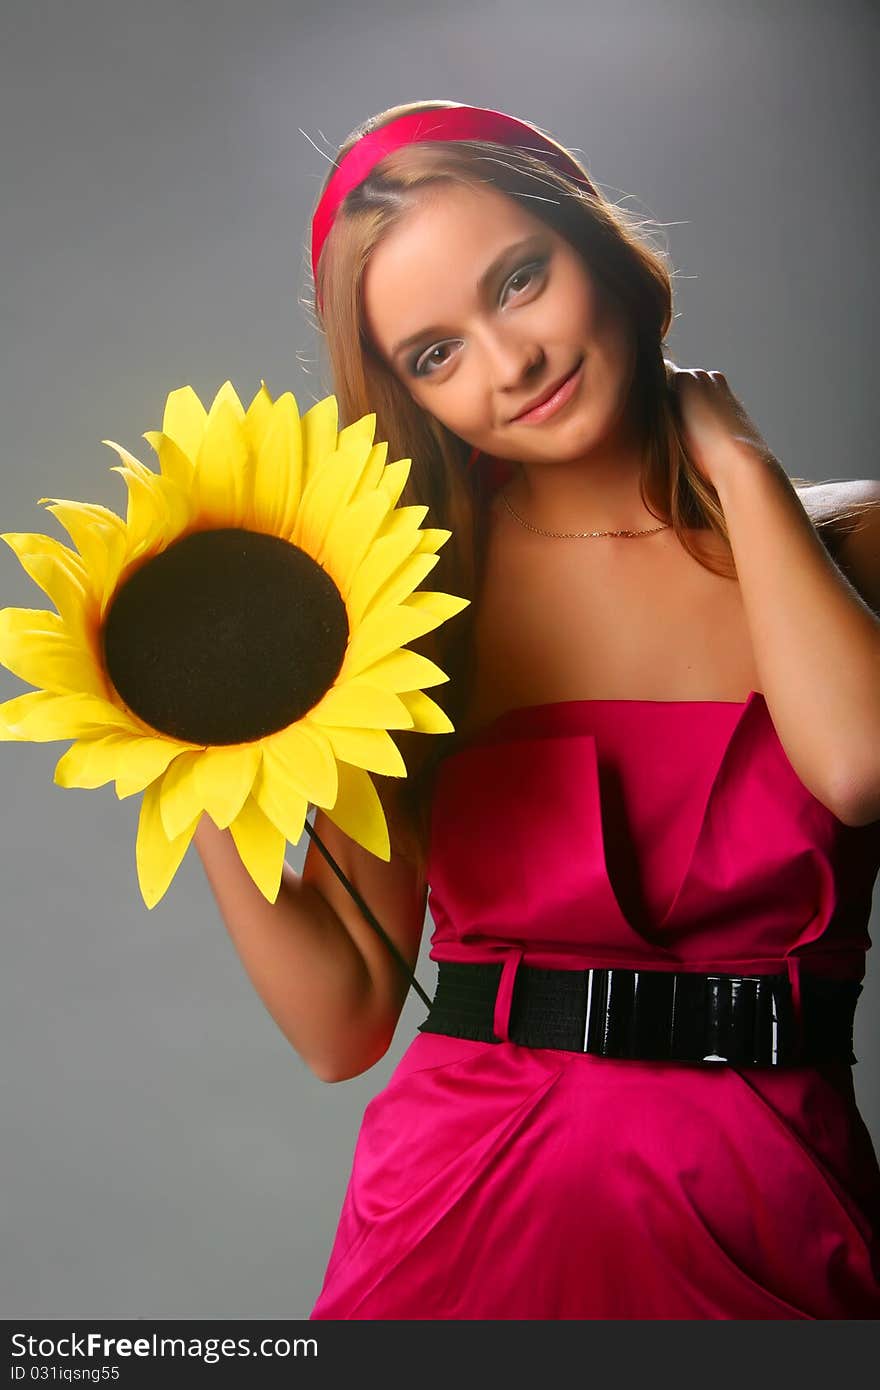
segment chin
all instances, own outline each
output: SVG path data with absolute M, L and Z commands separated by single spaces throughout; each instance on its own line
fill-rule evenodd
M 565 430 L 559 430 L 555 438 L 551 439 L 549 435 L 543 443 L 545 454 L 561 461 L 573 461 L 589 453 L 599 445 L 606 436 L 608 427 L 596 429 L 595 422 L 588 425 L 574 419 L 567 424 L 571 427 Z

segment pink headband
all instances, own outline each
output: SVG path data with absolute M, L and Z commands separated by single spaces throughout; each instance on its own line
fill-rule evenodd
M 406 144 L 427 141 L 481 140 L 537 151 L 550 163 L 585 186 L 593 194 L 596 190 L 576 162 L 531 125 L 498 111 L 465 105 L 407 114 L 377 129 L 368 129 L 351 148 L 338 165 L 326 188 L 313 217 L 311 255 L 313 276 L 317 284 L 317 268 L 322 248 L 341 204 L 348 193 L 363 181 L 382 158 Z

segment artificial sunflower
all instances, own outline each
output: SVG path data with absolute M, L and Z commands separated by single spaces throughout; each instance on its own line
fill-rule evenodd
M 164 896 L 204 812 L 231 833 L 245 867 L 267 900 L 277 900 L 287 842 L 298 843 L 312 803 L 353 839 L 382 859 L 390 859 L 388 825 L 369 772 L 405 777 L 404 761 L 388 730 L 452 733 L 452 723 L 423 690 L 449 678 L 435 663 L 403 646 L 458 613 L 470 600 L 417 588 L 434 566 L 449 530 L 420 528 L 427 506 L 397 506 L 412 460 L 386 463 L 387 444 L 374 442 L 375 414 L 339 430 L 336 397 L 328 395 L 301 416 L 290 391 L 274 402 L 264 382 L 246 411 L 228 380 L 207 411 L 190 385 L 168 394 L 161 431 L 145 433 L 161 465 L 157 474 L 111 440 L 128 493 L 126 519 L 100 505 L 43 497 L 76 548 L 42 534 L 8 533 L 1 535 L 58 611 L 9 607 L 0 611 L 0 663 L 37 689 L 0 704 L 0 739 L 23 741 L 76 740 L 55 765 L 54 782 L 63 787 L 95 788 L 114 780 L 119 799 L 143 792 L 135 849 L 139 886 L 148 909 Z

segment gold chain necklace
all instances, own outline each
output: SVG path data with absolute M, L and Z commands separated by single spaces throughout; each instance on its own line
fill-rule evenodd
M 634 537 L 652 534 L 664 529 L 669 529 L 669 524 L 665 524 L 649 529 L 636 531 L 625 529 L 618 530 L 565 533 L 554 532 L 535 527 L 519 515 L 513 508 L 505 494 L 502 492 L 502 499 L 510 512 L 519 523 L 532 531 L 549 537 L 560 538 L 580 538 L 610 536 Z

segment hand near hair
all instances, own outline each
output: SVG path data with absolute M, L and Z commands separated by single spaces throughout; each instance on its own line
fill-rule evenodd
M 690 459 L 700 474 L 717 489 L 729 472 L 745 457 L 757 457 L 778 465 L 768 445 L 738 399 L 731 391 L 722 372 L 697 369 L 680 369 L 664 358 L 681 430 L 683 443 Z

